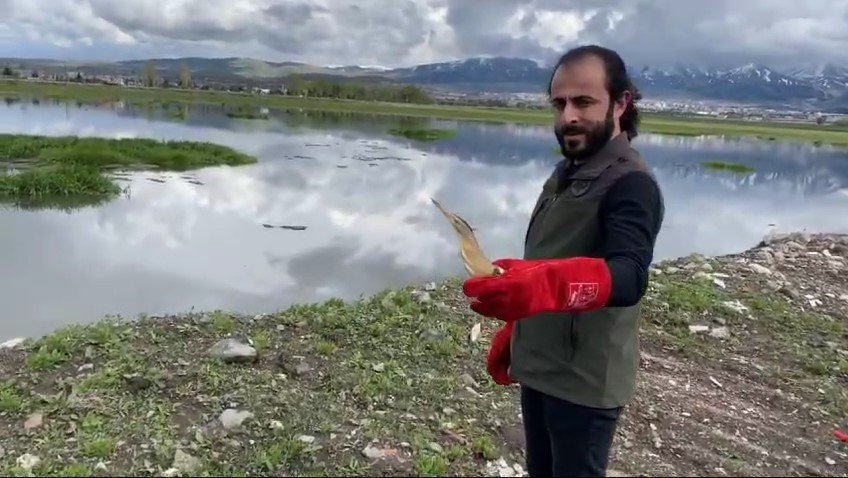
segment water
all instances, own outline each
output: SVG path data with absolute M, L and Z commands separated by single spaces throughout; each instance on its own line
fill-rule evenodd
M 551 128 L 405 119 L 412 126 L 458 128 L 456 139 L 421 144 L 385 133 L 401 120 L 375 116 L 272 112 L 271 121 L 232 120 L 213 107 L 194 107 L 181 114 L 118 104 L 92 107 L 41 102 L 0 104 L 0 132 L 212 140 L 259 156 L 259 164 L 234 168 L 209 168 L 188 173 L 141 173 L 131 176 L 130 193 L 105 205 L 72 211 L 0 209 L 0 259 L 3 265 L 0 275 L 0 338 L 40 335 L 69 322 L 85 323 L 109 315 L 161 314 L 220 309 L 250 313 L 273 311 L 297 302 L 320 301 L 331 297 L 354 298 L 386 288 L 463 274 L 452 229 L 429 201 L 431 195 L 466 218 L 476 229 L 486 251 L 493 257 L 520 256 L 527 218 L 540 188 L 557 159 Z M 644 136 L 636 141 L 661 184 L 667 204 L 666 222 L 657 243 L 656 260 L 696 253 L 725 254 L 749 248 L 770 231 L 848 232 L 848 154 L 831 148 L 758 141 Z M 734 161 L 756 168 L 756 174 L 741 177 L 700 168 L 702 161 Z M 266 228 L 262 224 L 307 226 L 305 230 Z

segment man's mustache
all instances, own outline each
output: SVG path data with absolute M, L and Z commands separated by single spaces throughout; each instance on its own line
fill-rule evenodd
M 588 132 L 586 129 L 578 126 L 567 126 L 557 129 L 557 135 L 561 137 L 566 135 L 585 134 Z

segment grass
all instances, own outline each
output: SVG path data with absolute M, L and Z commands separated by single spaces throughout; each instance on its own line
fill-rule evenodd
M 43 476 L 89 473 L 103 463 L 112 475 L 160 474 L 174 466 L 175 458 L 195 465 L 183 475 L 437 476 L 490 474 L 487 464 L 504 456 L 508 463 L 523 463 L 520 445 L 507 438 L 507 430 L 520 431 L 516 389 L 495 386 L 484 373 L 487 345 L 497 323 L 473 314 L 460 294 L 460 280 L 448 280 L 424 296 L 413 286 L 381 292 L 360 300 L 304 304 L 258 317 L 219 312 L 130 320 L 110 317 L 88 325 L 71 325 L 40 338 L 28 340 L 19 351 L 0 351 L 0 445 L 6 452 L 0 459 L 0 474 L 25 474 L 15 460 L 26 451 L 42 459 L 32 473 Z M 848 418 L 848 359 L 833 360 L 833 349 L 811 343 L 813 339 L 839 347 L 848 333 L 848 324 L 824 314 L 805 310 L 776 295 L 763 292 L 764 278 L 744 272 L 733 258 L 719 260 L 686 258 L 657 266 L 665 273 L 653 274 L 644 304 L 643 345 L 655 355 L 669 349 L 701 365 L 700 374 L 714 374 L 737 356 L 767 364 L 762 370 L 729 370 L 731 376 L 748 374 L 758 382 L 771 380 L 805 400 L 825 408 L 838 420 Z M 256 359 L 232 364 L 209 355 L 208 350 L 223 338 L 235 338 L 256 347 Z M 719 322 L 734 330 L 725 341 L 690 332 L 689 325 Z M 226 430 L 218 419 L 227 408 L 250 413 L 238 427 Z M 43 415 L 43 425 L 28 431 L 20 425 L 36 412 Z M 482 340 L 470 343 L 469 331 L 477 320 L 483 323 Z M 728 273 L 726 288 L 719 287 L 705 271 Z M 748 311 L 742 314 L 726 304 L 737 299 Z M 656 451 L 645 437 L 646 453 Z M 646 397 L 652 408 L 659 397 Z
M 702 165 L 707 168 L 712 170 L 723 171 L 729 171 L 729 172 L 745 174 L 754 172 L 755 170 L 752 168 L 743 164 L 727 162 L 712 161 L 708 162 L 703 162 Z
M 60 100 L 76 100 L 82 102 L 107 102 L 123 100 L 134 103 L 201 103 L 250 107 L 262 106 L 280 110 L 316 110 L 353 112 L 503 123 L 550 124 L 553 116 L 549 111 L 501 107 L 484 107 L 410 104 L 366 101 L 255 95 L 251 94 L 209 91 L 143 88 L 124 88 L 112 86 L 0 80 L 0 95 L 27 95 Z M 644 113 L 642 123 L 642 131 L 659 134 L 691 136 L 714 135 L 733 137 L 752 137 L 769 140 L 789 140 L 848 147 L 848 126 L 831 124 L 821 125 L 805 124 L 769 123 L 735 120 L 712 119 L 654 113 Z
M 512 391 L 487 384 L 478 365 L 485 353 L 485 343 L 468 344 L 470 316 L 442 292 L 435 291 L 430 301 L 419 300 L 408 290 L 386 291 L 366 300 L 348 303 L 337 300 L 298 306 L 259 319 L 216 312 L 164 319 L 142 318 L 134 322 L 111 318 L 87 326 L 72 325 L 27 344 L 17 372 L 0 356 L 0 431 L 0 445 L 8 452 L 0 460 L 0 473 L 21 474 L 15 460 L 25 449 L 43 460 L 33 472 L 43 475 L 59 475 L 72 466 L 92 471 L 102 460 L 114 474 L 162 472 L 171 467 L 178 449 L 200 460 L 195 476 L 214 474 L 416 474 L 436 476 L 474 473 L 488 460 L 512 454 L 497 433 L 497 423 L 516 423 L 512 412 L 491 410 L 488 400 L 512 396 Z M 251 338 L 259 353 L 258 361 L 243 364 L 227 363 L 206 354 L 210 346 L 224 337 Z M 238 430 L 226 430 L 216 421 L 223 410 L 231 407 L 253 413 Z M 44 426 L 27 432 L 17 424 L 34 412 L 43 413 Z M 362 454 L 368 446 L 402 458 L 374 463 Z M 465 390 L 464 372 L 479 383 L 472 392 Z M 73 427 L 73 441 L 66 440 L 68 427 Z
M 455 131 L 440 129 L 408 128 L 392 128 L 388 130 L 389 134 L 419 141 L 433 141 L 455 137 L 456 133 Z
M 147 169 L 181 171 L 216 165 L 241 165 L 256 162 L 255 158 L 218 144 L 186 141 L 162 141 L 132 138 L 116 139 L 68 136 L 56 137 L 28 135 L 0 134 L 0 162 L 23 164 L 20 172 L 0 174 L 0 198 L 6 202 L 30 204 L 61 202 L 65 200 L 75 200 L 85 203 L 95 203 L 112 199 L 123 191 L 104 174 L 109 171 Z

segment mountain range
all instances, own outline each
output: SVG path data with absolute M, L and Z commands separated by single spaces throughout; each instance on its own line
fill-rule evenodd
M 8 65 L 23 72 L 34 70 L 52 73 L 79 71 L 87 75 L 141 75 L 148 62 L 154 62 L 160 77 L 177 79 L 184 65 L 190 69 L 193 79 L 210 82 L 243 82 L 249 84 L 279 85 L 294 73 L 309 78 L 323 78 L 332 81 L 356 81 L 372 83 L 406 83 L 437 90 L 470 93 L 496 92 L 501 93 L 544 93 L 550 76 L 550 67 L 528 59 L 499 57 L 489 58 L 475 58 L 392 69 L 355 66 L 325 66 L 294 62 L 275 62 L 246 58 L 209 58 L 187 57 L 113 62 L 77 63 L 38 59 L 0 58 L 0 67 Z M 645 65 L 627 65 L 630 73 L 645 98 L 657 100 L 669 99 L 708 100 L 764 106 L 813 108 L 828 112 L 848 113 L 848 67 L 832 64 L 825 64 L 810 68 L 779 69 L 760 64 L 750 63 L 730 68 L 706 68 L 701 66 L 680 64 L 672 67 L 662 68 Z

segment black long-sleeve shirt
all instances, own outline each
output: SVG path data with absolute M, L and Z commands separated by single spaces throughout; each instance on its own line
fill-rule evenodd
M 603 253 L 610 271 L 612 280 L 611 294 L 607 306 L 630 306 L 636 304 L 642 297 L 646 291 L 650 265 L 652 261 L 655 242 L 664 218 L 664 206 L 661 191 L 653 178 L 646 173 L 637 171 L 626 174 L 620 178 L 610 187 L 602 201 L 599 211 L 604 229 Z

